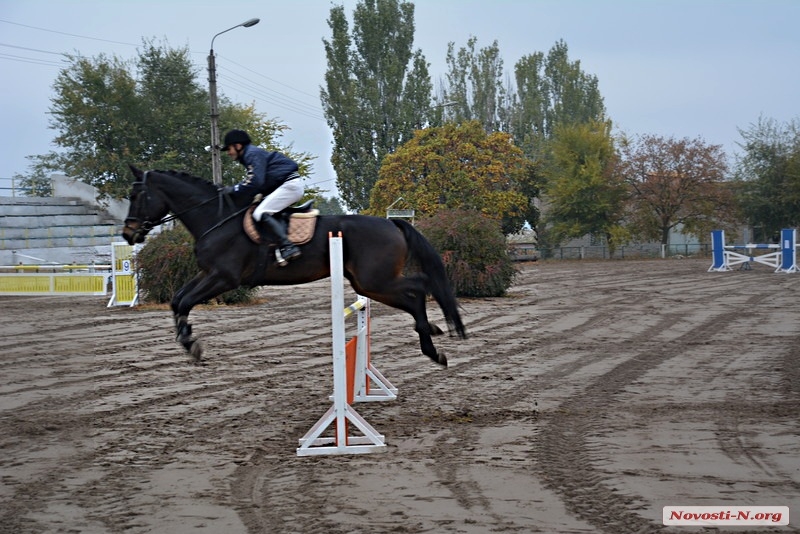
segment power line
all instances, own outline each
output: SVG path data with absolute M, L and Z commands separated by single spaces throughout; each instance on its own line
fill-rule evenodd
M 0 59 L 5 59 L 18 62 L 39 65 L 58 67 L 63 67 L 63 64 L 45 60 L 39 60 L 34 58 L 30 58 L 26 57 L 0 53 Z
M 281 94 L 273 95 L 267 94 L 271 90 L 262 86 L 248 84 L 242 82 L 237 79 L 231 79 L 226 81 L 226 85 L 234 87 L 240 92 L 258 100 L 262 100 L 268 103 L 286 110 L 325 122 L 325 118 L 320 114 L 321 110 L 302 103 L 298 103 L 286 100 L 286 96 Z
M 111 40 L 75 34 L 33 26 L 14 22 L 3 19 L 0 19 L 0 22 L 13 25 L 37 30 L 52 33 L 85 39 L 122 45 L 138 47 L 140 44 L 135 44 Z
M 335 178 L 330 178 L 332 179 L 328 179 L 311 183 L 307 184 L 309 186 L 319 186 L 328 182 L 332 182 L 335 181 Z
M 229 81 L 231 85 L 235 87 L 244 94 L 292 112 L 326 122 L 320 106 L 310 104 L 244 76 L 238 75 L 234 70 L 222 68 L 237 76 Z M 140 44 L 126 42 L 100 38 L 77 34 L 0 19 L 0 23 L 61 35 L 94 41 L 129 46 L 137 48 Z M 0 59 L 30 64 L 63 68 L 65 63 L 17 55 L 0 53 Z M 316 100 L 320 96 L 311 94 L 302 90 L 253 70 L 221 55 L 227 61 L 244 70 L 271 82 Z M 0 43 L 0 46 L 32 52 L 66 57 L 68 54 L 4 43 Z M 318 186 L 335 181 L 335 177 L 309 184 L 311 186 Z M 190 52 L 196 54 L 206 54 L 202 52 Z
M 305 116 L 316 120 L 325 121 L 324 117 L 312 114 L 300 109 L 295 108 L 275 100 L 266 97 L 262 94 L 256 94 L 249 92 L 240 86 L 237 90 L 240 94 L 248 96 L 257 101 L 261 101 L 263 106 L 265 102 L 266 104 L 286 110 L 296 114 Z M 237 86 L 237 83 L 228 83 L 232 86 Z
M 301 90 L 279 81 L 262 74 L 240 64 L 226 57 L 220 56 L 243 69 L 253 73 L 270 81 L 278 84 L 315 99 L 318 98 L 318 95 L 312 95 Z
M 313 106 L 279 91 L 270 88 L 247 78 L 242 77 L 242 79 L 251 83 L 249 87 L 240 80 L 240 88 L 244 87 L 244 93 L 290 111 L 323 121 L 326 119 L 320 114 L 320 107 Z M 85 39 L 137 47 L 136 44 L 93 37 L 54 30 L 0 19 L 0 22 L 41 31 Z M 63 65 L 34 58 L 7 54 L 0 54 L 0 58 L 19 62 L 49 66 L 63 66 Z M 315 96 L 252 70 L 232 60 L 225 59 L 245 70 L 304 95 L 316 98 Z M 65 56 L 63 53 L 26 47 L 4 43 L 0 43 L 0 46 L 54 55 Z M 259 95 L 249 94 L 247 90 L 259 92 Z
M 60 67 L 64 64 L 54 62 L 47 59 L 42 59 L 31 57 L 12 54 L 0 53 L 0 58 L 19 62 L 42 65 L 49 66 L 56 66 Z M 0 43 L 0 47 L 12 48 L 14 49 L 40 53 L 61 56 L 65 55 L 57 52 L 56 52 L 20 46 L 4 43 Z
M 66 32 L 25 24 L 15 22 L 4 19 L 0 19 L 1 23 L 62 35 L 102 42 L 138 47 L 140 44 L 137 44 L 100 38 Z M 282 86 L 315 99 L 319 97 L 306 92 L 287 84 L 264 75 L 224 56 L 219 56 L 246 71 L 250 72 L 271 82 Z M 282 97 L 294 101 L 301 107 L 307 107 L 311 108 L 311 106 L 283 93 L 269 88 L 249 79 L 249 81 L 255 85 Z M 38 49 L 3 43 L 0 43 L 0 46 L 15 48 L 24 50 L 55 55 L 64 56 L 64 53 Z M 37 61 L 32 58 L 26 58 L 19 56 L 12 56 L 7 59 L 15 59 L 27 62 Z M 311 112 L 318 112 L 319 108 L 315 107 L 307 111 Z M 295 108 L 289 108 L 293 111 L 299 111 Z M 193 52 L 197 54 L 201 54 L 201 52 Z M 288 103 L 283 106 L 288 107 Z
M 18 49 L 49 54 L 62 56 L 65 54 L 45 50 L 37 49 L 9 44 L 5 43 L 0 43 L 0 46 Z
M 287 104 L 304 109 L 309 112 L 321 112 L 319 104 L 310 104 L 281 92 L 270 88 L 251 79 L 240 76 L 236 76 L 235 80 L 239 81 L 243 80 L 249 82 L 250 86 L 258 88 L 272 94 L 272 96 L 280 99 L 286 101 Z M 235 72 L 222 66 L 221 70 L 230 72 L 235 74 Z

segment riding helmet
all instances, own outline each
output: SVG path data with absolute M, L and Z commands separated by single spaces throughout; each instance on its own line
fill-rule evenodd
M 223 151 L 227 151 L 228 147 L 233 144 L 238 144 L 247 145 L 251 143 L 251 139 L 247 133 L 243 130 L 233 129 L 226 133 L 223 144 L 222 149 Z

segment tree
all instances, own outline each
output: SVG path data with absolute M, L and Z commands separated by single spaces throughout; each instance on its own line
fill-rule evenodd
M 487 132 L 503 130 L 502 118 L 507 114 L 503 108 L 508 90 L 502 82 L 503 72 L 503 64 L 496 39 L 491 46 L 483 48 L 476 52 L 477 38 L 471 36 L 466 45 L 456 52 L 454 42 L 449 42 L 446 59 L 449 69 L 447 75 L 448 85 L 441 89 L 441 100 L 445 107 L 445 115 L 449 121 L 458 122 L 477 120 Z
M 735 217 L 732 190 L 724 181 L 727 170 L 726 156 L 721 146 L 708 144 L 701 139 L 663 137 L 652 135 L 644 135 L 635 140 L 625 140 L 621 147 L 622 160 L 621 171 L 631 190 L 631 227 L 635 234 L 644 239 L 658 239 L 663 244 L 668 244 L 670 232 L 677 229 L 684 233 L 704 236 L 713 228 Z
M 800 119 L 796 119 L 784 124 L 763 117 L 746 130 L 740 130 L 743 140 L 742 146 L 744 153 L 738 162 L 736 171 L 738 199 L 746 219 L 756 232 L 755 239 L 761 242 L 772 239 L 783 228 L 800 226 Z
M 497 42 L 476 51 L 477 38 L 471 36 L 466 46 L 456 51 L 453 42 L 448 44 L 447 62 L 449 69 L 441 91 L 441 102 L 449 104 L 445 111 L 445 119 L 450 121 L 479 120 L 488 131 L 500 130 L 510 132 L 529 157 L 538 157 L 542 151 L 538 150 L 541 141 L 552 137 L 556 126 L 562 123 L 573 124 L 606 120 L 604 102 L 599 90 L 597 77 L 583 72 L 579 61 L 570 61 L 567 44 L 561 39 L 546 53 L 536 52 L 522 57 L 514 66 L 515 89 L 504 80 L 503 64 Z
M 33 197 L 48 197 L 53 195 L 53 182 L 51 177 L 44 174 L 40 169 L 26 175 L 15 173 L 12 178 L 14 182 L 19 183 L 21 188 L 25 191 L 25 195 Z
M 172 49 L 146 41 L 136 60 L 137 84 L 136 98 L 139 102 L 139 115 L 135 121 L 139 142 L 146 141 L 141 147 L 139 157 L 153 167 L 163 169 L 179 168 L 196 170 L 207 177 L 208 159 L 202 148 L 207 142 L 209 127 L 208 115 L 209 99 L 207 92 L 196 83 L 198 73 L 190 62 L 188 49 Z
M 518 190 L 529 198 L 522 217 L 535 229 L 538 224 L 540 210 L 536 207 L 541 185 L 540 169 L 550 165 L 551 150 L 548 142 L 559 124 L 576 124 L 606 120 L 603 100 L 599 92 L 597 78 L 582 71 L 579 61 L 569 61 L 567 44 L 559 40 L 546 55 L 538 52 L 522 57 L 514 67 L 516 89 L 504 80 L 503 66 L 497 42 L 476 51 L 476 39 L 472 37 L 466 46 L 455 53 L 453 42 L 448 47 L 448 66 L 447 83 L 441 90 L 445 121 L 479 120 L 487 131 L 501 130 L 512 134 L 515 143 L 531 161 L 532 177 L 521 184 Z
M 60 71 L 54 83 L 54 96 L 51 101 L 51 128 L 58 131 L 54 141 L 64 151 L 28 157 L 34 163 L 27 179 L 33 184 L 41 177 L 57 171 L 96 187 L 102 195 L 120 198 L 128 193 L 130 180 L 129 162 L 148 168 L 179 169 L 211 180 L 210 157 L 203 147 L 208 143 L 208 93 L 196 82 L 197 71 L 190 62 L 188 48 L 170 49 L 166 46 L 145 42 L 135 63 L 101 54 L 94 58 L 67 56 L 69 64 Z M 277 137 L 287 128 L 256 112 L 254 106 L 241 106 L 222 99 L 220 125 L 225 129 L 236 127 L 249 130 L 256 144 L 286 152 L 300 163 L 301 175 L 310 172 L 312 157 L 305 153 L 295 154 L 277 144 Z M 232 183 L 241 179 L 242 171 L 238 164 L 228 161 L 223 163 L 223 183 Z
M 475 210 L 445 209 L 439 211 L 433 216 L 420 219 L 417 227 L 436 249 L 441 253 L 448 279 L 456 295 L 460 297 L 495 297 L 504 295 L 513 282 L 516 272 L 507 250 L 506 240 L 495 218 L 486 216 Z
M 328 23 L 333 35 L 330 40 L 323 40 L 328 64 L 321 96 L 326 119 L 333 132 L 334 147 L 331 162 L 337 174 L 336 182 L 342 199 L 349 209 L 357 211 L 367 208 L 371 191 L 378 178 L 378 171 L 384 157 L 412 137 L 414 129 L 426 124 L 431 115 L 430 99 L 431 89 L 427 63 L 420 51 L 412 52 L 414 28 L 414 7 L 412 3 L 395 0 L 361 0 L 354 9 L 352 37 L 343 6 L 332 6 Z
M 68 56 L 69 65 L 60 71 L 54 84 L 56 96 L 52 99 L 50 128 L 60 130 L 53 143 L 66 151 L 34 157 L 34 174 L 62 170 L 69 176 L 76 178 L 96 187 L 103 193 L 120 198 L 127 188 L 127 180 L 123 183 L 120 176 L 130 176 L 124 160 L 141 151 L 142 136 L 138 130 L 139 118 L 143 112 L 141 102 L 136 93 L 136 81 L 122 60 L 101 55 L 93 59 L 77 56 Z
M 515 64 L 516 98 L 513 108 L 510 112 L 510 129 L 518 145 L 531 157 L 541 156 L 542 140 L 551 138 L 559 124 L 575 124 L 606 120 L 604 102 L 599 90 L 597 77 L 583 72 L 579 61 L 569 61 L 568 46 L 563 40 L 558 40 L 545 57 L 540 51 L 523 57 Z
M 603 235 L 612 255 L 616 246 L 615 237 L 619 235 L 623 220 L 626 189 L 624 182 L 616 172 L 616 153 L 610 131 L 610 122 L 591 121 L 583 123 L 563 123 L 556 126 L 551 144 L 553 157 L 545 172 L 544 193 L 549 204 L 549 209 L 546 219 L 552 226 L 553 241 L 557 242 L 565 238 L 578 238 L 588 234 Z
M 598 89 L 598 80 L 596 76 L 586 74 L 582 71 L 579 60 L 570 61 L 568 57 L 568 47 L 564 41 L 558 41 L 548 53 L 545 69 L 545 76 L 548 81 L 547 92 L 549 103 L 545 111 L 545 132 L 553 132 L 555 127 L 560 124 L 580 124 L 595 120 L 601 120 L 605 118 L 605 108 Z
M 342 215 L 346 213 L 341 206 L 337 197 L 324 197 L 323 195 L 319 194 L 314 196 L 316 207 L 322 215 Z
M 386 157 L 380 170 L 380 178 L 372 192 L 369 213 L 380 216 L 400 196 L 422 216 L 430 216 L 442 209 L 477 210 L 488 216 L 501 221 L 504 233 L 511 233 L 521 229 L 528 200 L 520 191 L 520 185 L 531 179 L 530 166 L 519 148 L 515 146 L 508 134 L 497 132 L 487 134 L 478 120 L 459 124 L 449 123 L 443 126 L 418 130 L 413 138 L 394 153 Z

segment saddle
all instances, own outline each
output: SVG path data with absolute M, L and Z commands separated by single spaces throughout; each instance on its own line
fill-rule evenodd
M 284 224 L 288 224 L 287 236 L 294 244 L 301 245 L 310 241 L 313 236 L 319 211 L 313 207 L 314 200 L 310 200 L 298 206 L 291 206 L 278 213 L 277 216 Z M 257 203 L 253 203 L 248 209 L 245 215 L 243 223 L 243 228 L 245 232 L 252 241 L 258 244 L 262 244 L 263 242 L 252 215 Z

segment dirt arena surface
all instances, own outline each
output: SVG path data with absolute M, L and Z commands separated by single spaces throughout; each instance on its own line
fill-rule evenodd
M 450 367 L 443 370 L 421 355 L 409 315 L 373 304 L 372 361 L 400 391 L 395 402 L 358 404 L 355 409 L 387 438 L 386 453 L 354 456 L 296 457 L 298 441 L 331 405 L 329 282 L 264 289 L 265 303 L 250 307 L 202 307 L 193 313 L 194 332 L 205 341 L 205 364 L 194 367 L 174 339 L 170 311 L 159 309 L 106 308 L 106 298 L 0 297 L 0 533 L 357 533 L 702 532 L 702 527 L 662 527 L 663 506 L 789 506 L 790 526 L 751 526 L 750 532 L 798 532 L 800 516 L 800 274 L 776 274 L 760 264 L 751 271 L 707 273 L 710 260 L 547 262 L 520 265 L 521 273 L 506 298 L 460 300 L 470 339 L 436 338 L 437 346 L 448 354 Z M 747 532 L 741 527 L 721 527 L 713 532 Z M 444 327 L 438 308 L 430 318 Z

